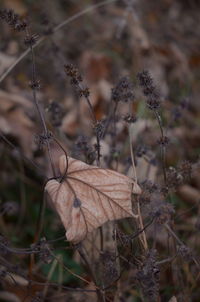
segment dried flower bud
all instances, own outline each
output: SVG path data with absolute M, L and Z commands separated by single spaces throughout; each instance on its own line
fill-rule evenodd
M 140 86 L 143 88 L 143 92 L 147 99 L 146 103 L 147 103 L 148 108 L 151 110 L 157 110 L 160 106 L 160 101 L 159 97 L 160 97 L 156 87 L 154 85 L 153 80 L 148 71 L 145 70 L 139 73 L 138 73 L 137 77 L 139 81 Z
M 87 98 L 88 96 L 89 98 L 90 92 L 88 87 L 86 87 L 79 90 L 79 96 L 82 97 L 83 96 Z
M 82 82 L 82 78 L 78 71 L 79 70 L 75 68 L 73 64 L 69 64 L 64 66 L 66 74 L 71 78 L 71 81 L 70 81 L 72 85 L 77 86 L 81 83 L 79 82 Z M 80 91 L 79 92 L 80 94 Z
M 148 150 L 147 146 L 143 145 L 139 145 L 136 149 L 136 152 L 135 153 L 137 157 L 141 157 L 145 155 L 146 155 L 146 154 Z
M 85 157 L 88 163 L 92 164 L 95 159 L 95 151 L 89 143 L 88 138 L 86 136 L 82 135 L 80 135 L 77 140 L 75 144 L 75 148 L 74 148 L 75 153 L 80 154 L 82 153 Z
M 178 170 L 179 172 L 182 176 L 184 180 L 190 179 L 191 178 L 192 170 L 192 166 L 191 162 L 187 161 L 183 161 L 179 167 Z
M 34 90 L 39 90 L 41 87 L 40 80 L 36 80 L 38 79 L 31 81 L 29 83 L 30 88 Z
M 18 15 L 13 12 L 15 11 L 8 9 L 0 9 L 0 19 L 5 22 L 15 30 L 20 32 L 25 30 L 27 26 L 27 22 L 24 20 L 21 21 Z
M 144 192 L 144 190 L 151 194 L 152 193 L 158 192 L 159 188 L 157 184 L 152 182 L 148 180 L 145 181 L 141 184 Z
M 169 139 L 167 136 L 163 136 L 165 137 L 160 137 L 158 141 L 158 144 L 163 146 L 167 146 L 168 145 L 170 140 Z
M 182 177 L 174 167 L 169 167 L 169 168 L 167 172 L 167 183 L 169 188 L 175 188 L 182 183 L 182 179 L 183 179 Z
M 46 133 L 45 133 L 38 135 L 35 136 L 35 141 L 37 145 L 38 143 L 39 149 L 43 148 L 41 147 L 47 144 L 47 141 L 51 140 L 53 138 L 53 134 L 49 131 Z
M 157 301 L 157 299 L 159 291 L 159 270 L 156 263 L 156 254 L 157 254 L 156 250 L 150 250 L 147 254 L 142 266 L 138 271 L 136 275 L 136 279 L 139 283 L 141 287 L 144 296 L 149 302 L 153 302 Z
M 133 101 L 134 97 L 133 90 L 133 85 L 129 79 L 128 77 L 124 77 L 120 79 L 115 88 L 112 89 L 112 95 L 111 97 L 114 102 L 126 102 Z
M 156 205 L 156 207 L 152 214 L 155 218 L 157 223 L 159 224 L 163 224 L 168 222 L 172 219 L 171 218 L 175 211 L 172 205 L 166 202 L 161 202 L 160 204 Z
M 123 119 L 125 120 L 123 121 L 126 121 L 128 123 L 135 123 L 137 121 L 137 117 L 133 115 L 128 114 L 126 115 L 125 115 Z
M 66 74 L 68 75 L 66 76 L 72 77 L 70 78 L 77 77 L 78 73 L 78 71 L 74 66 L 73 64 L 69 64 L 64 66 Z
M 99 139 L 100 138 L 101 138 L 104 132 L 105 128 L 105 124 L 106 120 L 104 119 L 100 120 L 99 119 L 96 123 L 94 129 L 95 127 L 95 132 Z
M 179 255 L 183 258 L 183 260 L 188 262 L 191 261 L 193 256 L 192 257 L 192 252 L 190 248 L 183 244 L 178 246 L 177 247 L 177 251 Z
M 39 37 L 37 34 L 33 34 L 31 35 L 26 35 L 25 39 L 24 37 L 24 42 L 25 46 L 30 47 L 32 47 L 37 41 Z

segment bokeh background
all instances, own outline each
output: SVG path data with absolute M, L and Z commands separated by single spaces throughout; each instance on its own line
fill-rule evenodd
M 200 84 L 200 25 L 199 21 L 200 5 L 199 0 L 157 0 L 153 1 L 141 0 L 128 0 L 114 1 L 93 9 L 101 1 L 73 0 L 43 1 L 21 0 L 0 0 L 0 9 L 12 9 L 30 23 L 31 32 L 38 35 L 38 39 L 45 37 L 44 41 L 35 47 L 36 71 L 41 87 L 37 94 L 42 107 L 48 128 L 52 131 L 70 155 L 89 163 L 95 163 L 95 138 L 92 119 L 86 102 L 71 84 L 64 70 L 64 64 L 74 64 L 83 78 L 83 84 L 90 89 L 90 99 L 96 118 L 103 124 L 114 106 L 112 99 L 112 90 L 122 76 L 128 76 L 133 83 L 134 101 L 130 108 L 127 103 L 120 102 L 116 115 L 116 132 L 109 131 L 107 136 L 101 140 L 101 167 L 117 170 L 132 177 L 128 131 L 124 116 L 131 112 L 138 119 L 131 127 L 138 179 L 144 191 L 140 201 L 144 220 L 148 219 L 158 208 L 162 208 L 162 201 L 169 202 L 170 207 L 164 214 L 174 217 L 169 221 L 178 237 L 191 250 L 175 256 L 175 260 L 165 262 L 160 268 L 159 293 L 155 301 L 200 301 L 199 282 L 199 266 L 198 262 L 200 245 L 199 238 L 200 165 L 199 161 L 200 141 Z M 38 144 L 38 135 L 43 134 L 33 102 L 30 86 L 32 67 L 30 52 L 20 61 L 0 83 L 0 130 L 2 138 L 0 142 L 0 203 L 1 211 L 0 222 L 1 236 L 0 259 L 1 263 L 0 274 L 1 282 L 0 301 L 7 301 L 97 301 L 93 293 L 71 292 L 61 286 L 78 287 L 85 289 L 94 289 L 90 275 L 75 252 L 65 239 L 54 241 L 64 235 L 64 229 L 49 200 L 44 213 L 43 243 L 40 242 L 40 253 L 36 257 L 33 277 L 34 283 L 28 287 L 28 279 L 31 257 L 24 249 L 32 249 L 43 198 L 43 190 L 46 179 L 52 175 L 44 144 Z M 146 106 L 144 96 L 137 80 L 137 73 L 144 70 L 149 71 L 160 94 L 163 128 L 169 140 L 166 152 L 166 163 L 170 196 L 161 194 L 163 186 L 163 180 L 159 147 L 159 128 L 154 115 Z M 4 74 L 8 69 L 27 48 L 24 44 L 24 33 L 16 32 L 1 19 L 0 32 L 0 75 Z M 140 292 L 144 289 L 138 282 L 136 275 L 137 269 L 127 265 L 125 272 L 121 279 L 121 297 L 116 297 L 111 290 L 106 301 L 150 301 Z M 152 226 L 146 230 L 147 239 L 152 247 L 155 235 L 159 261 L 172 257 L 178 253 L 175 247 L 168 242 L 170 235 L 160 227 Z M 55 163 L 62 152 L 55 143 L 50 142 Z M 55 28 L 73 15 L 77 17 L 54 33 Z M 127 234 L 131 233 L 131 224 L 125 222 L 121 228 Z M 158 186 L 160 190 L 150 191 L 147 181 Z M 70 270 L 88 280 L 89 286 L 76 277 Z M 136 258 L 139 251 L 137 244 L 133 250 Z M 49 251 L 50 245 L 55 258 Z M 90 10 L 84 12 L 90 6 Z

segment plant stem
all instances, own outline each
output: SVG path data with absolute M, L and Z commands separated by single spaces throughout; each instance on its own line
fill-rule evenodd
M 37 111 L 38 112 L 41 124 L 44 131 L 44 135 L 47 137 L 48 133 L 48 132 L 45 121 L 44 116 L 40 107 L 40 105 L 37 98 L 36 89 L 34 86 L 34 85 L 37 81 L 36 74 L 36 68 L 35 57 L 33 47 L 34 46 L 30 45 L 31 56 L 32 64 L 32 80 L 33 88 L 32 86 L 34 104 L 35 104 Z M 54 177 L 56 176 L 55 169 L 53 163 L 48 137 L 46 141 L 47 142 L 47 146 L 48 154 L 51 166 L 52 172 Z M 27 36 L 30 37 L 28 30 L 27 31 Z
M 163 173 L 165 184 L 167 184 L 166 167 L 166 153 L 165 146 L 163 145 L 161 145 L 161 155 L 162 165 Z M 162 121 L 160 114 L 159 115 L 158 111 L 154 110 L 154 113 L 158 122 L 160 130 L 161 136 L 161 138 L 164 142 L 164 132 L 163 128 Z

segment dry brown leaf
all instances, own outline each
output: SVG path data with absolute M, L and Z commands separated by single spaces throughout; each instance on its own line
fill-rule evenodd
M 127 217 L 135 217 L 132 210 L 131 193 L 140 194 L 140 188 L 133 180 L 117 172 L 110 170 L 88 165 L 81 161 L 68 157 L 68 167 L 66 175 L 64 179 L 61 183 L 56 180 L 50 180 L 46 185 L 45 189 L 49 194 L 52 200 L 66 230 L 66 236 L 68 240 L 74 243 L 77 243 L 83 240 L 86 236 L 88 232 L 91 232 L 108 221 L 120 219 Z M 61 156 L 59 160 L 59 168 L 62 175 L 65 175 L 66 165 L 66 156 Z

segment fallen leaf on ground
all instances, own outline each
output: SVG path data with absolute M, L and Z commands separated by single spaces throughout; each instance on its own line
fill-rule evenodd
M 88 165 L 81 161 L 68 157 L 68 163 L 66 163 L 66 156 L 61 156 L 59 160 L 59 167 L 61 175 L 65 175 L 63 180 L 60 182 L 56 180 L 50 180 L 46 185 L 45 189 L 49 194 L 52 200 L 66 230 L 66 236 L 68 240 L 74 243 L 78 243 L 84 239 L 88 233 L 101 226 L 108 221 L 120 219 L 127 217 L 135 217 L 132 210 L 131 193 L 140 194 L 140 188 L 133 180 L 117 172 L 110 170 Z M 67 167 L 67 173 L 65 173 Z

